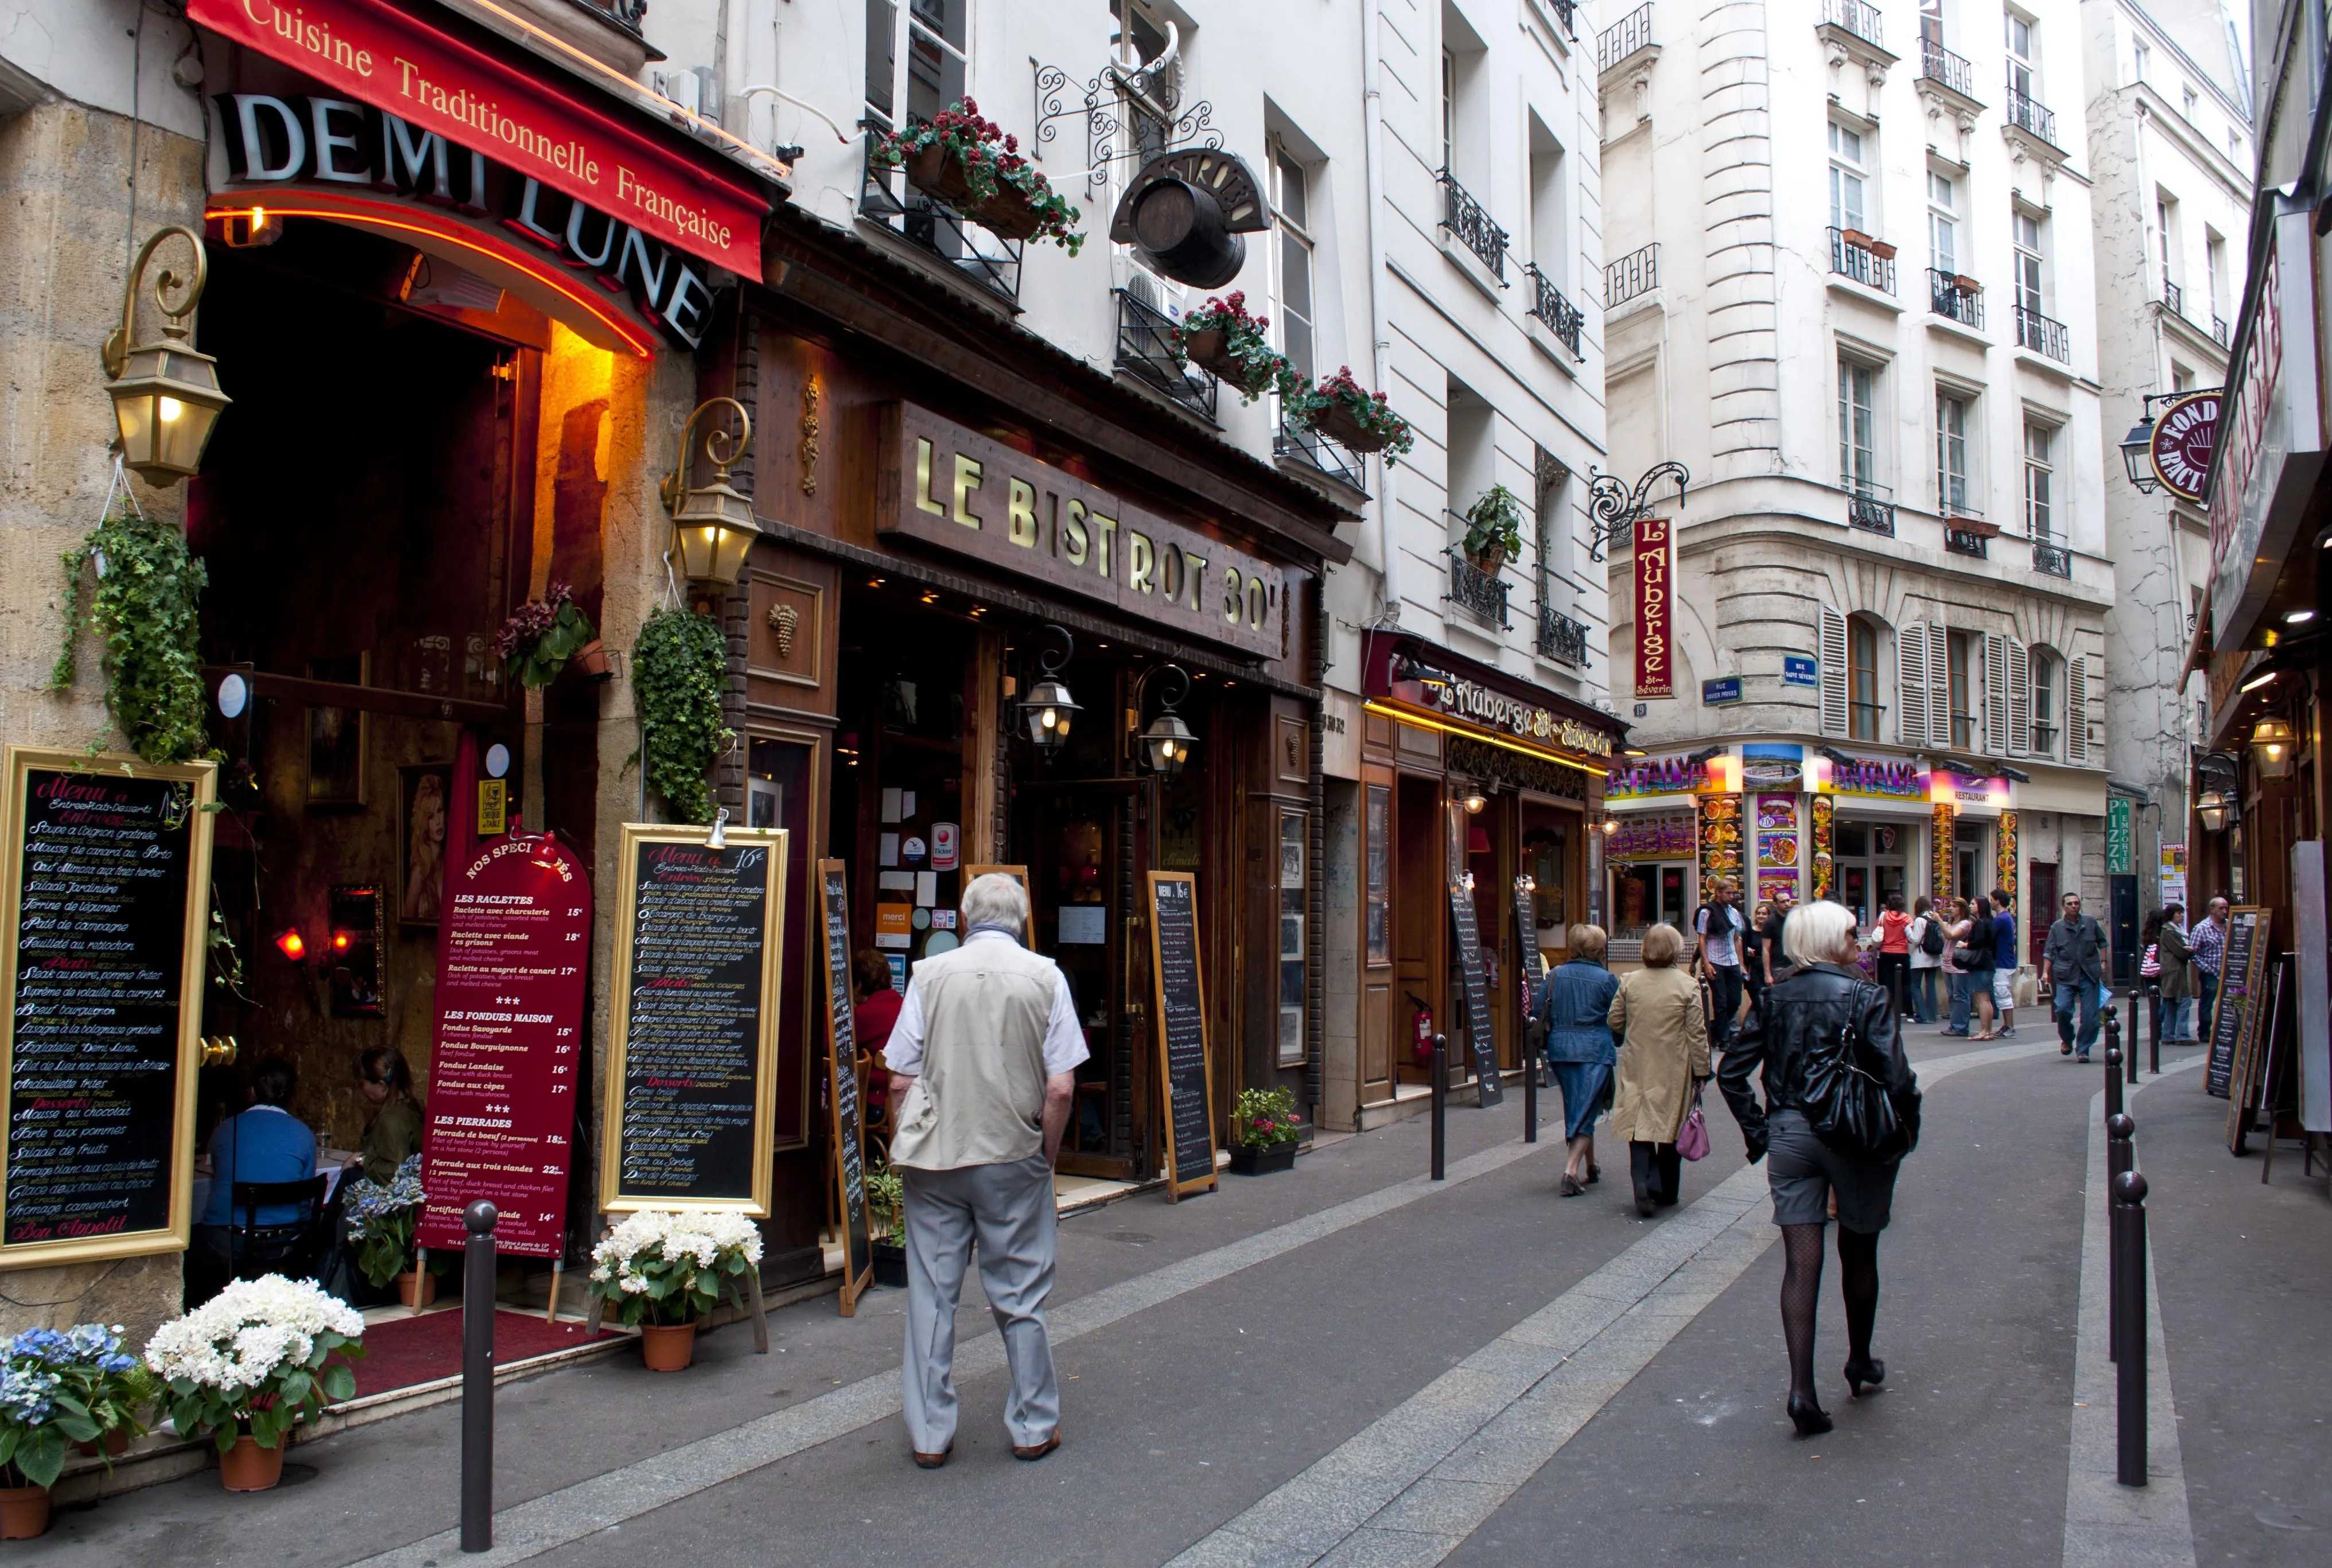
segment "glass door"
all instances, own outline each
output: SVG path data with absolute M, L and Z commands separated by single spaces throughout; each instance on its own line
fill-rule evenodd
M 1147 948 L 1137 955 L 1129 938 L 1129 923 L 1139 904 L 1128 902 L 1127 885 L 1141 864 L 1133 808 L 1139 780 L 1100 780 L 1060 783 L 1024 782 L 1016 788 L 1012 845 L 1026 855 L 1037 951 L 1055 960 L 1067 979 L 1090 1057 L 1076 1069 L 1076 1087 L 1058 1167 L 1062 1173 L 1134 1180 L 1135 1085 L 1152 1049 L 1139 1022 L 1146 1019 Z

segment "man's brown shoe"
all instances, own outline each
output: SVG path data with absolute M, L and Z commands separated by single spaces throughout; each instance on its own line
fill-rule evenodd
M 1030 1446 L 1014 1446 L 1012 1451 L 1016 1460 L 1033 1461 L 1040 1459 L 1060 1446 L 1061 1438 L 1057 1429 L 1040 1444 Z
M 946 1448 L 936 1454 L 915 1450 L 913 1455 L 914 1462 L 918 1467 L 926 1469 L 934 1469 L 943 1467 L 952 1452 L 951 1439 Z

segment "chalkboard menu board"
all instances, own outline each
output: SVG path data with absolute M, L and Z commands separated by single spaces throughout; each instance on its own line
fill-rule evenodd
M 1477 1080 L 1478 1105 L 1486 1107 L 1503 1102 L 1503 1092 L 1488 1007 L 1487 986 L 1472 888 L 1462 882 L 1452 882 L 1449 891 L 1450 905 L 1456 934 L 1460 982 L 1464 988 L 1468 1043 Z
M 2210 1028 L 2204 1086 L 2209 1095 L 2231 1098 L 2239 1059 L 2253 1029 L 2269 943 L 2270 912 L 2262 906 L 2241 906 L 2230 910 L 2221 963 L 2221 981 Z
M 788 834 L 783 830 L 726 829 L 724 846 L 712 846 L 706 828 L 627 824 L 622 829 L 620 906 L 616 931 L 616 987 L 612 999 L 600 1200 L 603 1210 L 732 1209 L 763 1217 L 769 1206 Z
M 819 912 L 823 923 L 823 963 L 834 1153 L 847 1255 L 842 1278 L 840 1305 L 841 1315 L 854 1315 L 855 1299 L 872 1274 L 871 1226 L 865 1194 L 861 1108 L 858 1097 L 851 940 L 846 904 L 847 869 L 842 859 L 824 859 L 817 862 Z
M 1537 941 L 1537 924 L 1533 895 L 1534 889 L 1529 878 L 1518 878 L 1516 885 L 1516 908 L 1518 938 L 1523 952 L 1520 978 L 1522 991 L 1522 1016 L 1534 1013 L 1540 990 L 1546 972 L 1544 958 Z
M 207 765 L 174 767 L 10 746 L 7 751 L 4 881 L 0 881 L 0 959 L 11 1005 L 0 1026 L 0 1082 L 5 1082 L 5 1144 L 0 1144 L 0 1267 L 36 1266 L 180 1250 L 189 1242 L 193 1133 L 209 871 L 214 770 Z
M 1149 872 L 1153 986 L 1169 1136 L 1166 1141 L 1169 1197 L 1214 1188 L 1218 1182 L 1209 1092 L 1211 1076 L 1199 941 L 1194 877 L 1186 873 Z
M 454 1250 L 466 1241 L 463 1209 L 480 1198 L 496 1205 L 496 1248 L 520 1256 L 557 1257 L 564 1250 L 578 1079 L 584 1070 L 592 898 L 579 859 L 554 838 L 502 837 L 481 843 L 464 864 L 448 868 L 439 928 L 435 1031 L 423 1152 L 425 1200 L 415 1235 L 419 1246 Z

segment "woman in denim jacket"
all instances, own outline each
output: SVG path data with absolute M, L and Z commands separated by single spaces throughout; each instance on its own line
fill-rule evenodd
M 1582 923 L 1568 928 L 1570 960 L 1549 972 L 1538 1000 L 1537 1013 L 1547 1024 L 1545 1053 L 1563 1094 L 1569 1154 L 1561 1185 L 1562 1197 L 1578 1196 L 1601 1175 L 1593 1158 L 1592 1132 L 1596 1117 L 1611 1106 L 1616 1044 L 1607 1018 L 1620 983 L 1603 964 L 1608 936 L 1601 927 Z

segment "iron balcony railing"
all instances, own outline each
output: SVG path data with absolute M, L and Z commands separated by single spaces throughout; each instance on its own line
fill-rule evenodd
M 2072 556 L 2069 549 L 2043 540 L 2035 540 L 2031 548 L 2034 570 L 2069 580 L 2072 574 Z
M 1501 576 L 1485 571 L 1467 559 L 1453 548 L 1448 551 L 1450 563 L 1450 588 L 1447 598 L 1489 624 L 1504 628 L 1510 627 L 1507 607 L 1508 585 Z
M 1576 39 L 1577 32 L 1575 13 L 1577 0 L 1541 0 L 1542 4 L 1555 14 L 1570 36 Z
M 1610 70 L 1615 63 L 1651 43 L 1652 3 L 1647 1 L 1599 35 L 1597 52 L 1599 72 Z
M 2031 751 L 2037 756 L 2052 759 L 2056 754 L 2059 728 L 2054 725 L 2035 722 L 2031 727 Z
M 1953 527 L 1951 520 L 1946 520 L 1945 538 L 1946 552 L 1978 559 L 1988 559 L 1988 533 L 1972 529 Z
M 1332 438 L 1317 431 L 1292 424 L 1283 415 L 1274 435 L 1274 456 L 1299 462 L 1358 491 L 1365 491 L 1365 473 L 1362 459 Z
M 1654 241 L 1609 263 L 1605 267 L 1606 309 L 1610 309 L 1626 301 L 1658 287 L 1658 243 Z
M 1896 532 L 1895 507 L 1890 488 L 1849 475 L 1841 475 L 1839 487 L 1848 497 L 1849 524 L 1854 528 L 1891 536 Z
M 2165 278 L 2163 284 L 2163 302 L 2174 313 L 2184 318 L 2183 291 L 2175 282 Z
M 1536 650 L 1542 657 L 1578 668 L 1585 668 L 1589 662 L 1587 649 L 1588 627 L 1583 624 L 1544 604 L 1540 607 Z
M 1114 367 L 1187 409 L 1211 421 L 1216 417 L 1219 385 L 1214 377 L 1178 359 L 1174 353 L 1176 324 L 1173 319 L 1124 290 L 1116 290 L 1119 311 Z
M 1973 101 L 1974 68 L 1970 61 L 1945 49 L 1937 42 L 1921 39 L 1918 77 L 1933 81 Z
M 1825 24 L 1838 26 L 1875 45 L 1884 47 L 1881 19 L 1877 8 L 1862 0 L 1823 0 L 1822 20 Z
M 1505 230 L 1490 219 L 1486 209 L 1458 183 L 1448 169 L 1443 168 L 1438 177 L 1446 193 L 1444 225 L 1504 284 L 1504 259 L 1509 239 Z
M 2230 346 L 2231 329 L 2226 320 L 2214 312 L 2212 318 L 2212 335 L 2215 341 L 2222 348 Z
M 914 187 L 901 168 L 878 168 L 870 159 L 864 166 L 859 216 L 883 225 L 909 243 L 933 254 L 968 278 L 1007 301 L 1017 303 L 1021 272 L 1022 243 L 1004 239 Z M 875 138 L 870 131 L 867 139 L 870 152 Z
M 1927 272 L 1932 311 L 1972 328 L 1981 330 L 1985 322 L 1982 289 L 1963 276 L 1929 268 Z
M 2019 305 L 2015 310 L 2017 339 L 2020 346 L 2067 364 L 2070 363 L 2069 330 L 2065 324 Z
M 2007 116 L 2011 123 L 2053 148 L 2062 148 L 2058 141 L 2053 112 L 2030 98 L 2014 87 L 2012 78 L 2007 92 Z
M 1884 256 L 1875 248 L 1880 242 L 1832 226 L 1827 230 L 1830 238 L 1831 272 L 1890 294 L 1895 292 L 1895 264 L 1891 246 Z
M 1582 337 L 1583 323 L 1583 314 L 1570 302 L 1534 262 L 1524 269 L 1533 284 L 1533 299 L 1528 313 L 1543 322 L 1572 354 L 1575 359 L 1582 359 Z

